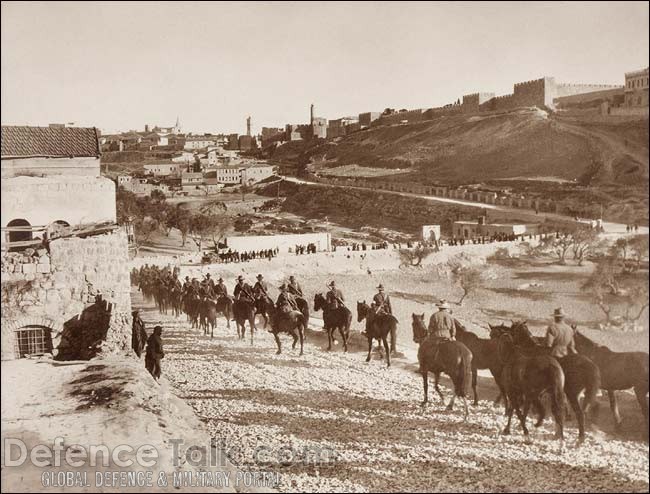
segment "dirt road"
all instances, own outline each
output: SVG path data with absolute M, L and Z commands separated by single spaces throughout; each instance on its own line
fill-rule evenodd
M 189 328 L 184 316 L 176 320 L 147 306 L 142 313 L 148 327 L 162 322 L 166 347 L 163 371 L 182 398 L 190 404 L 212 434 L 230 453 L 230 459 L 242 470 L 281 472 L 277 488 L 281 491 L 501 491 L 648 491 L 648 450 L 645 442 L 615 440 L 599 432 L 591 432 L 582 448 L 576 448 L 577 431 L 571 421 L 568 426 L 565 450 L 560 452 L 559 443 L 552 439 L 554 425 L 549 421 L 533 433 L 534 443 L 526 445 L 517 425 L 511 437 L 499 435 L 504 423 L 501 409 L 492 407 L 494 391 L 490 378 L 481 381 L 480 392 L 485 401 L 470 410 L 470 419 L 464 423 L 458 401 L 455 410 L 447 413 L 435 396 L 427 409 L 421 410 L 422 386 L 412 361 L 397 359 L 389 370 L 379 358 L 365 364 L 363 353 L 324 352 L 325 338 L 314 332 L 309 333 L 304 357 L 290 347 L 290 337 L 282 337 L 284 352 L 277 356 L 272 336 L 260 330 L 252 347 L 249 340 L 236 340 L 234 326 L 229 331 L 221 326 L 213 340 Z M 143 305 L 139 295 L 133 294 L 134 305 Z M 445 386 L 444 392 L 448 400 L 450 393 Z

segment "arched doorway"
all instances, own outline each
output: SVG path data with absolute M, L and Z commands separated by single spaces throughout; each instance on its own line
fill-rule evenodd
M 32 240 L 32 233 L 29 229 L 25 231 L 8 231 L 8 238 L 9 242 L 27 241 Z M 15 219 L 10 221 L 7 225 L 7 227 L 26 227 L 31 226 L 27 220 L 23 219 Z
M 70 226 L 68 222 L 64 220 L 57 220 L 50 224 L 49 232 L 51 237 L 56 237 L 60 235 L 65 232 L 66 228 Z
M 20 328 L 15 331 L 15 348 L 16 358 L 22 358 L 34 355 L 42 355 L 48 353 L 52 353 L 53 348 L 51 334 L 51 329 L 47 327 L 38 325 L 28 325 Z

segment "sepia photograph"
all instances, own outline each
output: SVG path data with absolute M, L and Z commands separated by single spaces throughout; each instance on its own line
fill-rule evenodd
M 238 492 L 649 492 L 649 127 L 650 3 L 638 1 L 332 1 L 1 1 L 1 489 L 3 493 Z

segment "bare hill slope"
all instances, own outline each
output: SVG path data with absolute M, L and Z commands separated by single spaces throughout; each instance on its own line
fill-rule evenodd
M 275 160 L 296 165 L 311 162 L 319 168 L 355 164 L 363 166 L 410 169 L 413 173 L 394 175 L 393 180 L 413 180 L 416 173 L 418 180 L 433 182 L 468 183 L 498 178 L 551 176 L 594 184 L 599 183 L 638 184 L 648 180 L 648 120 L 606 122 L 594 115 L 550 114 L 538 109 L 523 109 L 518 111 L 498 115 L 442 117 L 436 120 L 404 125 L 371 128 L 333 142 L 315 144 L 305 143 L 290 143 L 279 147 L 273 156 Z

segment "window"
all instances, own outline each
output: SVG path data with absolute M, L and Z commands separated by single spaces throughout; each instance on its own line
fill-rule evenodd
M 15 332 L 15 349 L 16 357 L 21 358 L 32 355 L 39 355 L 52 352 L 51 329 L 40 326 L 25 326 Z

